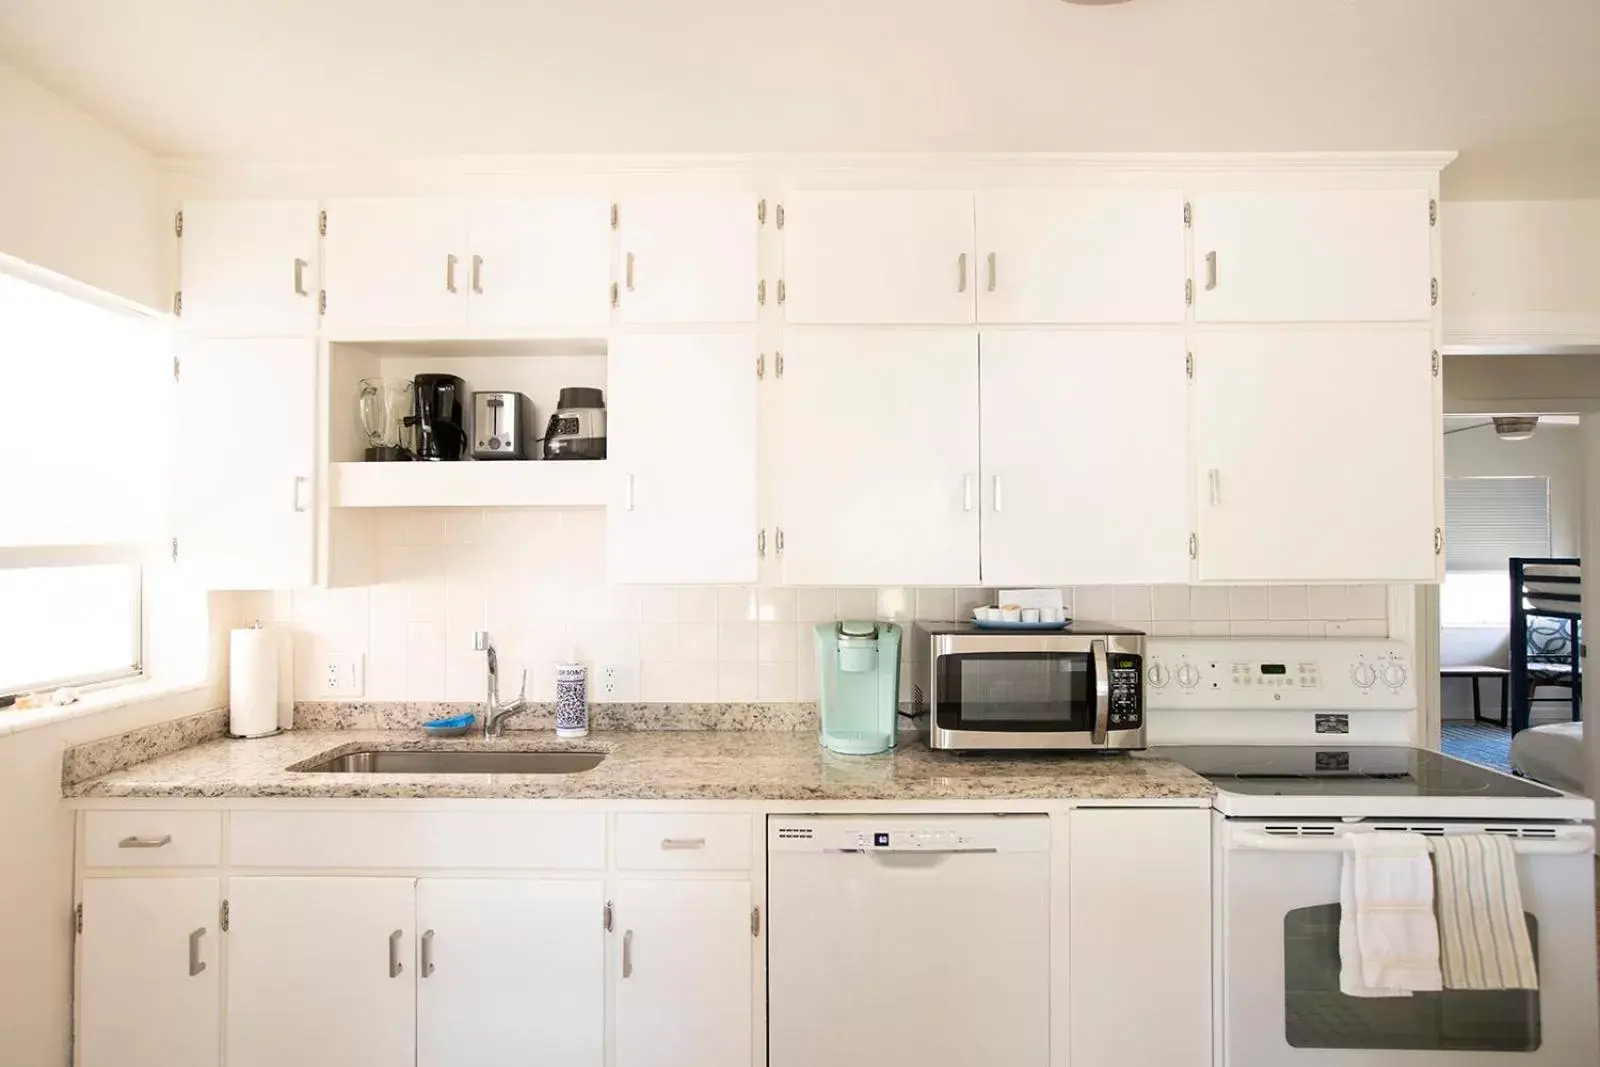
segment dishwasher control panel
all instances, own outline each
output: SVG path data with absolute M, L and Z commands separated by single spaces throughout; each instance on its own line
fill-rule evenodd
M 770 852 L 865 853 L 912 852 L 935 853 L 1049 851 L 1049 819 L 1042 815 L 979 815 L 948 816 L 866 815 L 817 816 L 768 816 L 768 847 Z

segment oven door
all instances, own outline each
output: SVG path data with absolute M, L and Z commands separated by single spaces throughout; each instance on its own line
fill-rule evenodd
M 1549 836 L 1516 839 L 1520 888 L 1537 961 L 1540 990 L 1442 991 L 1397 998 L 1354 998 L 1339 992 L 1339 892 L 1344 836 L 1375 831 L 1376 825 L 1218 819 L 1217 843 L 1221 875 L 1219 973 L 1222 1067 L 1445 1067 L 1469 1063 L 1478 1067 L 1551 1067 L 1600 1062 L 1595 950 L 1593 830 L 1583 826 L 1529 826 L 1524 832 Z M 1482 833 L 1490 827 L 1474 822 L 1430 825 L 1427 832 Z M 1516 832 L 1518 828 L 1494 823 L 1493 830 Z
M 961 635 L 942 635 L 934 645 L 930 697 L 930 742 L 934 748 L 1001 749 L 1085 748 L 1106 745 L 1110 708 L 1108 646 L 1117 642 L 1115 637 L 1082 635 Z

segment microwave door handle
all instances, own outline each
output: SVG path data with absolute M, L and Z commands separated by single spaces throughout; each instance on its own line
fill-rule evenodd
M 1110 680 L 1106 641 L 1097 639 L 1091 642 L 1093 661 L 1095 696 L 1095 718 L 1090 742 L 1097 747 L 1107 744 L 1110 704 Z

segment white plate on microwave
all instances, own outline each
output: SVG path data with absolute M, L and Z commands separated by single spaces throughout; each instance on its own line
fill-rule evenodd
M 1056 632 L 1064 630 L 1070 626 L 1072 620 L 1068 619 L 1048 622 L 1036 621 L 1032 622 L 973 619 L 974 625 L 983 630 L 1008 631 Z

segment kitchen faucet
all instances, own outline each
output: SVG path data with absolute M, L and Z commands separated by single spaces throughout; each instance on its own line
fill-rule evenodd
M 483 734 L 485 738 L 500 736 L 503 730 L 502 723 L 505 719 L 529 709 L 526 699 L 526 669 L 523 670 L 521 691 L 516 699 L 505 704 L 499 703 L 498 666 L 498 656 L 489 631 L 476 631 L 475 636 L 475 650 L 485 652 L 487 657 L 487 705 L 484 722 Z

